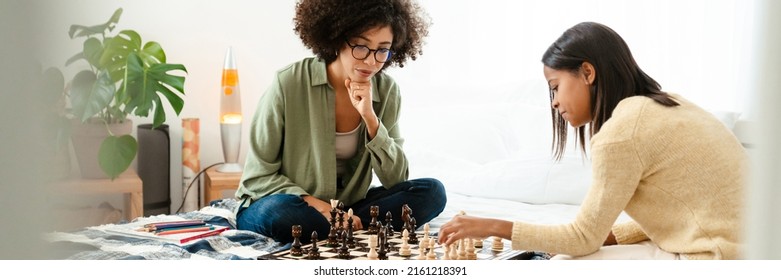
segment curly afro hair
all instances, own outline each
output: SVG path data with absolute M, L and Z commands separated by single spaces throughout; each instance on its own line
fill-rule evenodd
M 390 60 L 384 64 L 382 70 L 394 64 L 404 68 L 404 63 L 408 58 L 415 60 L 422 52 L 423 38 L 428 35 L 429 20 L 428 16 L 422 8 L 411 0 L 299 0 L 296 6 L 295 25 L 294 30 L 300 37 L 304 45 L 313 51 L 316 56 L 328 63 L 333 62 L 336 58 L 336 54 L 343 45 L 347 39 L 355 37 L 372 28 L 384 26 L 390 26 L 393 34 L 393 40 L 391 48 L 393 55 Z

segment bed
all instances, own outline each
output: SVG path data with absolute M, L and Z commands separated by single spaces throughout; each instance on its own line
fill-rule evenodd
M 443 182 L 447 190 L 448 202 L 444 211 L 429 224 L 433 231 L 461 211 L 471 215 L 547 224 L 566 223 L 573 220 L 590 184 L 590 164 L 573 145 L 574 141 L 560 162 L 553 161 L 550 154 L 551 136 L 549 107 L 544 83 L 535 82 L 518 86 L 497 87 L 491 91 L 491 98 L 475 98 L 474 94 L 487 89 L 433 88 L 420 91 L 445 93 L 452 100 L 461 100 L 444 105 L 440 103 L 441 95 L 407 95 L 402 113 L 401 127 L 406 139 L 404 148 L 410 163 L 410 178 L 433 177 Z M 118 235 L 107 231 L 113 224 L 90 227 L 74 231 L 48 233 L 45 237 L 53 246 L 59 259 L 227 259 L 255 259 L 260 255 L 288 248 L 289 244 L 279 244 L 269 238 L 252 232 L 236 230 L 233 212 L 238 202 L 231 197 L 213 202 L 200 210 L 181 214 L 144 217 L 134 220 L 137 224 L 175 219 L 201 219 L 231 228 L 218 236 L 208 237 L 182 245 Z M 738 114 L 726 112 L 713 113 L 739 135 L 746 135 L 746 122 L 738 122 Z M 534 259 L 547 259 L 545 252 L 535 252 Z M 621 215 L 619 221 L 629 220 L 626 215 Z

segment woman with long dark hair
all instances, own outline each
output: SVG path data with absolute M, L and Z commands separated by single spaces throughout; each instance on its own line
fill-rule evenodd
M 656 81 L 640 69 L 623 39 L 609 27 L 598 23 L 583 22 L 567 30 L 547 49 L 542 58 L 544 75 L 549 85 L 554 133 L 554 157 L 560 160 L 567 143 L 567 123 L 575 128 L 581 149 L 586 152 L 586 138 L 590 139 L 593 181 L 574 222 L 561 225 L 541 225 L 459 215 L 441 227 L 439 241 L 448 244 L 463 238 L 482 238 L 495 235 L 512 240 L 513 249 L 544 251 L 555 254 L 561 259 L 733 259 L 740 258 L 740 235 L 742 223 L 743 197 L 747 170 L 747 156 L 740 143 L 730 130 L 711 114 L 678 95 L 664 92 Z M 614 224 L 623 211 L 633 219 L 629 223 Z

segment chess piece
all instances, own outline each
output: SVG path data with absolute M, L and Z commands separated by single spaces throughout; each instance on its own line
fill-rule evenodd
M 369 251 L 366 257 L 370 260 L 376 260 L 378 259 L 378 255 L 376 249 L 378 241 L 378 236 L 376 235 L 370 235 L 369 238 Z
M 399 229 L 400 235 L 402 231 L 406 229 L 408 232 L 412 232 L 412 230 L 409 226 L 410 213 L 409 213 L 411 210 L 407 204 L 403 204 L 401 212 L 402 226 L 400 230 Z
M 463 239 L 462 239 L 458 241 L 458 255 L 457 259 L 460 260 L 466 260 L 466 245 Z
M 457 260 L 458 258 L 458 251 L 456 245 L 457 247 L 457 242 L 453 242 L 455 243 L 451 243 L 450 248 L 450 259 L 453 260 Z
M 347 246 L 350 248 L 355 248 L 355 243 L 353 234 L 354 234 L 353 230 L 353 226 L 352 209 L 349 209 L 347 223 L 348 223 L 346 233 L 347 231 Z
M 377 206 L 371 206 L 370 209 L 370 213 L 371 219 L 367 229 L 369 235 L 370 234 L 377 234 L 378 230 L 377 221 L 378 223 L 377 218 L 379 214 L 379 207 Z
M 426 258 L 426 254 L 425 247 L 427 246 L 422 246 L 422 244 L 419 244 L 418 249 L 418 255 L 416 259 L 419 260 L 425 260 Z
M 293 225 L 292 228 L 292 235 L 294 239 L 293 242 L 291 246 L 291 255 L 294 256 L 302 256 L 303 254 L 302 245 L 300 241 L 300 237 L 302 232 L 302 228 L 301 225 Z
M 342 244 L 338 251 L 338 257 L 342 259 L 348 259 L 350 255 L 349 253 L 349 249 L 347 245 L 347 237 L 346 232 L 343 232 L 342 235 L 342 240 L 341 244 Z
M 312 245 L 308 253 L 308 259 L 312 260 L 317 259 L 321 258 L 320 257 L 319 249 L 317 244 L 318 242 L 318 235 L 316 231 L 313 231 L 311 235 L 311 239 Z
M 392 224 L 393 219 L 392 218 L 392 214 L 389 210 L 386 214 L 385 223 L 386 228 L 387 226 L 387 236 L 392 236 L 395 234 L 394 231 Z
M 383 229 L 379 230 L 377 235 L 378 237 L 379 249 L 377 253 L 378 255 L 378 259 L 381 260 L 387 260 L 388 246 L 387 237 L 385 233 L 384 227 Z
M 435 246 L 435 242 L 434 239 L 428 239 L 427 237 L 428 243 L 428 245 L 427 245 L 429 248 L 428 253 L 426 257 L 427 260 L 437 260 L 436 255 L 434 251 Z
M 337 204 L 337 200 L 332 199 L 330 200 L 331 208 L 330 213 L 331 219 L 330 217 L 329 222 L 332 228 L 335 228 L 336 224 L 336 220 L 337 208 L 336 210 Z
M 337 222 L 338 220 L 337 231 L 337 236 L 341 236 L 341 235 L 345 230 L 345 226 L 344 224 L 345 220 L 344 218 L 345 212 L 341 210 L 337 210 L 338 214 Z
M 421 241 L 421 244 L 428 244 L 430 237 L 429 238 L 429 233 L 430 227 L 428 223 L 424 224 L 424 231 L 422 235 Z
M 410 244 L 418 244 L 419 242 L 416 232 L 416 221 L 414 217 L 411 217 L 410 220 L 410 241 L 409 239 Z
M 476 256 L 474 244 L 474 240 L 473 239 L 469 239 L 467 240 L 466 253 L 466 259 L 469 260 L 475 260 L 477 259 Z
M 409 238 L 409 232 L 405 230 L 402 233 L 402 243 L 400 248 L 399 253 L 400 256 L 407 257 L 411 255 L 410 246 L 408 242 Z
M 337 235 L 338 236 L 337 230 L 335 226 L 331 226 L 329 232 L 327 239 L 326 246 L 329 247 L 338 247 L 339 243 L 338 245 Z
M 502 251 L 504 247 L 504 244 L 501 237 L 495 236 L 494 238 L 493 236 L 492 249 L 492 250 L 497 251 Z
M 483 246 L 484 240 L 482 239 L 475 239 L 474 243 L 474 247 L 477 248 L 482 248 Z
M 442 259 L 445 260 L 450 260 L 450 250 L 451 246 L 443 246 L 444 252 Z

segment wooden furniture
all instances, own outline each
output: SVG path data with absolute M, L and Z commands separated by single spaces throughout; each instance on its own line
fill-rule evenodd
M 124 196 L 124 213 L 127 221 L 131 221 L 137 217 L 143 217 L 143 182 L 133 169 L 131 168 L 112 181 L 111 179 L 85 179 L 73 176 L 71 178 L 55 183 L 54 186 L 57 190 L 69 194 L 103 194 L 122 193 Z
M 230 190 L 234 191 L 237 190 L 242 173 L 223 173 L 216 171 L 219 166 L 215 166 L 206 170 L 205 174 L 204 193 L 205 203 L 207 204 L 214 200 L 223 198 L 222 192 L 226 190 Z

